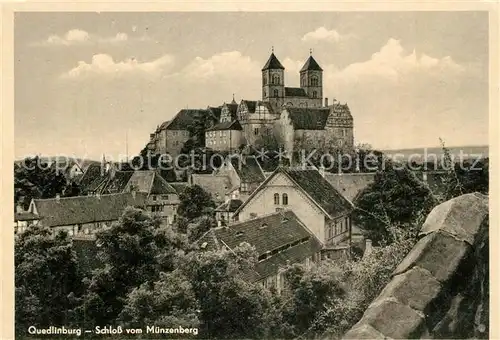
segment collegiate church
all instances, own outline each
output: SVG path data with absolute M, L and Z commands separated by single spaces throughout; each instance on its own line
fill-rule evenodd
M 183 145 L 189 138 L 190 125 L 201 117 L 209 123 L 205 135 L 205 147 L 218 151 L 231 151 L 239 149 L 243 146 L 260 146 L 267 137 L 273 138 L 279 146 L 290 152 L 300 149 L 341 150 L 348 152 L 354 148 L 353 125 L 353 118 L 347 105 L 334 100 L 329 105 L 328 98 L 323 98 L 323 70 L 311 54 L 300 71 L 300 87 L 285 87 L 285 69 L 273 51 L 262 69 L 262 97 L 259 101 L 242 99 L 239 104 L 234 100 L 215 107 L 210 106 L 205 109 L 183 109 L 171 120 L 163 123 L 150 135 L 149 150 L 158 153 L 168 153 L 174 156 L 179 154 Z

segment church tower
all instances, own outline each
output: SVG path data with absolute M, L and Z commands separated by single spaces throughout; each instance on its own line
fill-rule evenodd
M 284 102 L 285 90 L 284 81 L 284 71 L 285 69 L 275 55 L 273 50 L 268 60 L 264 66 L 262 70 L 262 101 L 270 102 L 275 111 L 279 112 Z
M 311 54 L 300 71 L 300 85 L 305 91 L 310 99 L 309 101 L 316 107 L 322 107 L 323 89 L 323 83 L 322 74 L 323 70 L 312 56 L 312 51 Z

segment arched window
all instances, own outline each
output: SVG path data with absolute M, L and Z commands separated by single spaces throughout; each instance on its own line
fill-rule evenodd
M 279 195 L 280 194 L 276 193 L 274 195 L 274 203 L 275 205 L 279 205 L 279 199 L 280 201 Z
M 310 78 L 310 85 L 313 86 L 318 86 L 319 82 L 318 77 L 314 76 Z
M 267 77 L 265 74 L 263 77 L 263 84 L 266 85 L 267 85 Z
M 276 89 L 274 91 L 274 97 L 279 97 L 279 91 L 280 90 Z
M 263 92 L 263 96 L 266 97 L 267 93 L 266 95 L 266 91 L 264 88 Z
M 317 91 L 313 91 L 313 96 L 311 97 L 316 98 L 317 98 Z
M 274 76 L 273 74 L 272 80 L 272 84 L 280 84 L 280 76 L 275 74 Z
M 286 193 L 285 192 L 282 196 L 282 204 L 284 205 L 288 205 L 288 197 Z

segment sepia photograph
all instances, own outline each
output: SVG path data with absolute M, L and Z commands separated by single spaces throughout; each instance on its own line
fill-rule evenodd
M 8 236 L 13 240 L 14 331 L 16 339 L 415 339 L 488 339 L 493 335 L 490 326 L 490 101 L 491 19 L 489 11 L 303 11 L 18 11 L 13 13 L 13 160 L 5 161 L 6 176 L 13 176 L 13 186 L 6 189 L 14 203 Z

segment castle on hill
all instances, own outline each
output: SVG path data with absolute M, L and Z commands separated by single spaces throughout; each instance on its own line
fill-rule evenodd
M 242 99 L 238 104 L 235 100 L 215 107 L 209 106 L 205 109 L 181 109 L 172 120 L 162 123 L 151 136 L 147 148 L 154 153 L 168 153 L 174 156 L 179 154 L 184 144 L 190 137 L 191 128 L 196 121 L 206 121 L 205 142 L 206 147 L 218 151 L 233 151 L 245 146 L 263 147 L 270 139 L 277 145 L 290 152 L 302 149 L 338 150 L 350 151 L 354 148 L 353 119 L 347 103 L 342 104 L 334 99 L 330 105 L 327 98 L 323 98 L 323 70 L 311 54 L 300 71 L 300 87 L 285 87 L 285 69 L 273 51 L 262 69 L 262 97 L 259 101 Z

